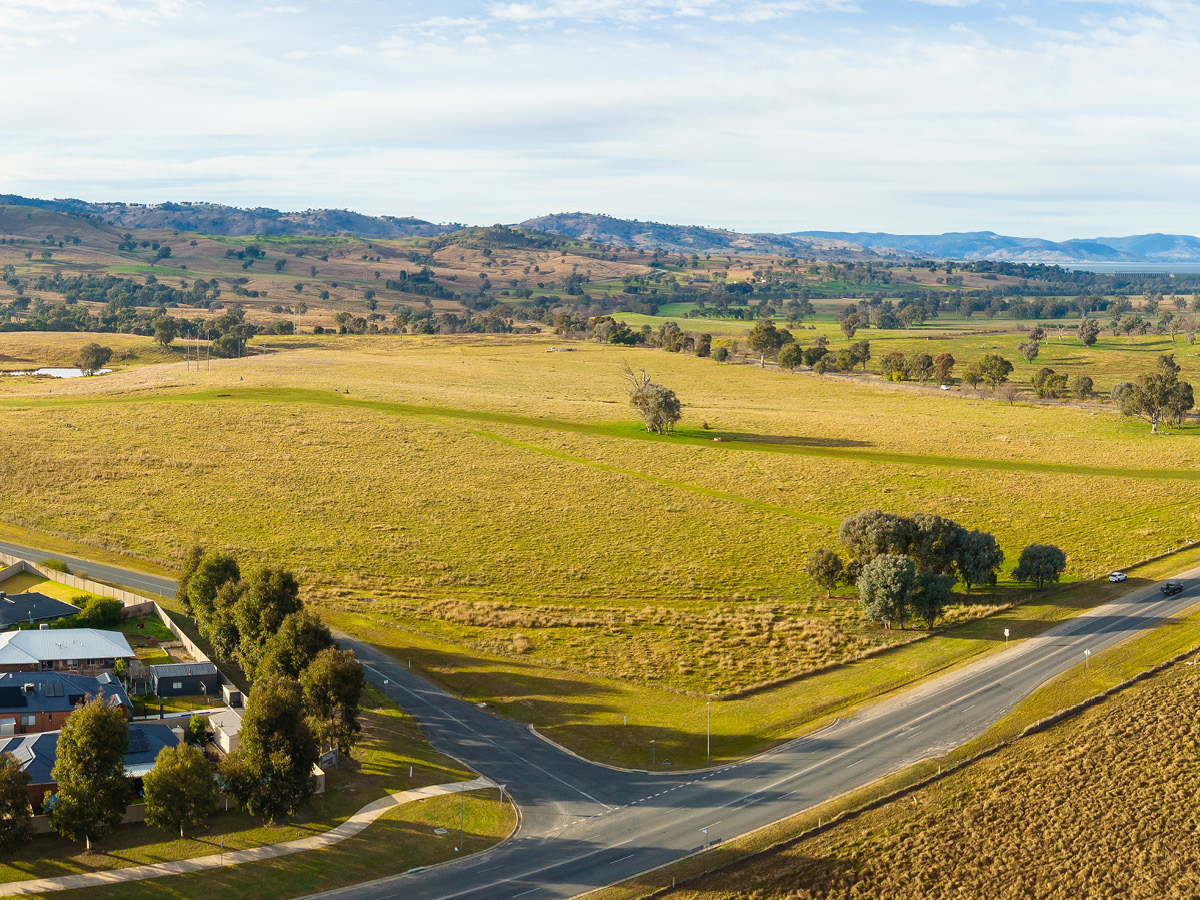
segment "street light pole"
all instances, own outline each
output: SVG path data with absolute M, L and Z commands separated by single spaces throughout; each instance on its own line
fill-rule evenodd
M 460 838 L 458 850 L 463 850 L 464 840 L 465 801 L 465 786 L 460 789 Z
M 711 701 L 706 701 L 706 762 L 711 764 Z
M 652 771 L 656 766 L 656 759 L 655 752 L 656 754 L 655 742 L 654 740 L 650 740 L 650 746 L 652 753 Z

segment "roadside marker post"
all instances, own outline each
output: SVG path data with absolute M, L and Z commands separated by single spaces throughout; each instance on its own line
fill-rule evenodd
M 1009 640 L 1010 633 L 1010 629 L 1005 627 L 1004 632 L 1005 642 L 1006 648 Z
M 1085 655 L 1085 670 L 1090 670 L 1090 657 L 1091 653 L 1090 649 L 1085 649 L 1084 653 Z

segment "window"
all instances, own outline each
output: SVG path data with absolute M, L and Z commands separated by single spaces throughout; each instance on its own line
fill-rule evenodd
M 37 718 L 36 714 L 21 714 L 21 720 L 20 724 L 24 727 L 33 727 L 37 725 Z
M 172 690 L 182 690 L 183 686 L 182 682 L 172 682 Z

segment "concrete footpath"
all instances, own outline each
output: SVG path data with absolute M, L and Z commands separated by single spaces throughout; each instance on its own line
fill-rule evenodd
M 430 786 L 388 795 L 365 806 L 340 825 L 320 834 L 281 843 L 156 864 L 0 884 L 0 896 L 26 895 L 136 881 L 190 873 L 276 858 L 296 853 L 326 848 L 358 834 L 388 810 L 403 804 L 442 795 L 493 788 L 498 786 L 489 779 L 481 777 L 475 780 Z

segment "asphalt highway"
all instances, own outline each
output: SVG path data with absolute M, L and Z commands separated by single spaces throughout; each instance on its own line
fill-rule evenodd
M 791 815 L 923 759 L 942 754 L 976 736 L 1049 678 L 1086 661 L 1085 651 L 1097 652 L 1141 631 L 1164 624 L 1197 602 L 1198 569 L 1179 577 L 1185 592 L 1168 598 L 1155 585 L 1136 591 L 1132 596 L 1079 615 L 1040 636 L 1023 641 L 878 704 L 857 715 L 748 760 L 699 773 L 646 773 L 618 770 L 587 762 L 538 737 L 527 727 L 461 701 L 373 646 L 344 637 L 365 664 L 369 679 L 420 721 L 433 745 L 506 787 L 522 812 L 518 834 L 492 850 L 458 862 L 336 890 L 318 896 L 351 900 L 394 898 L 405 900 L 563 899 L 628 878 Z M 173 582 L 78 560 L 92 576 L 170 595 Z M 0 549 L 38 559 L 46 555 L 0 543 Z

